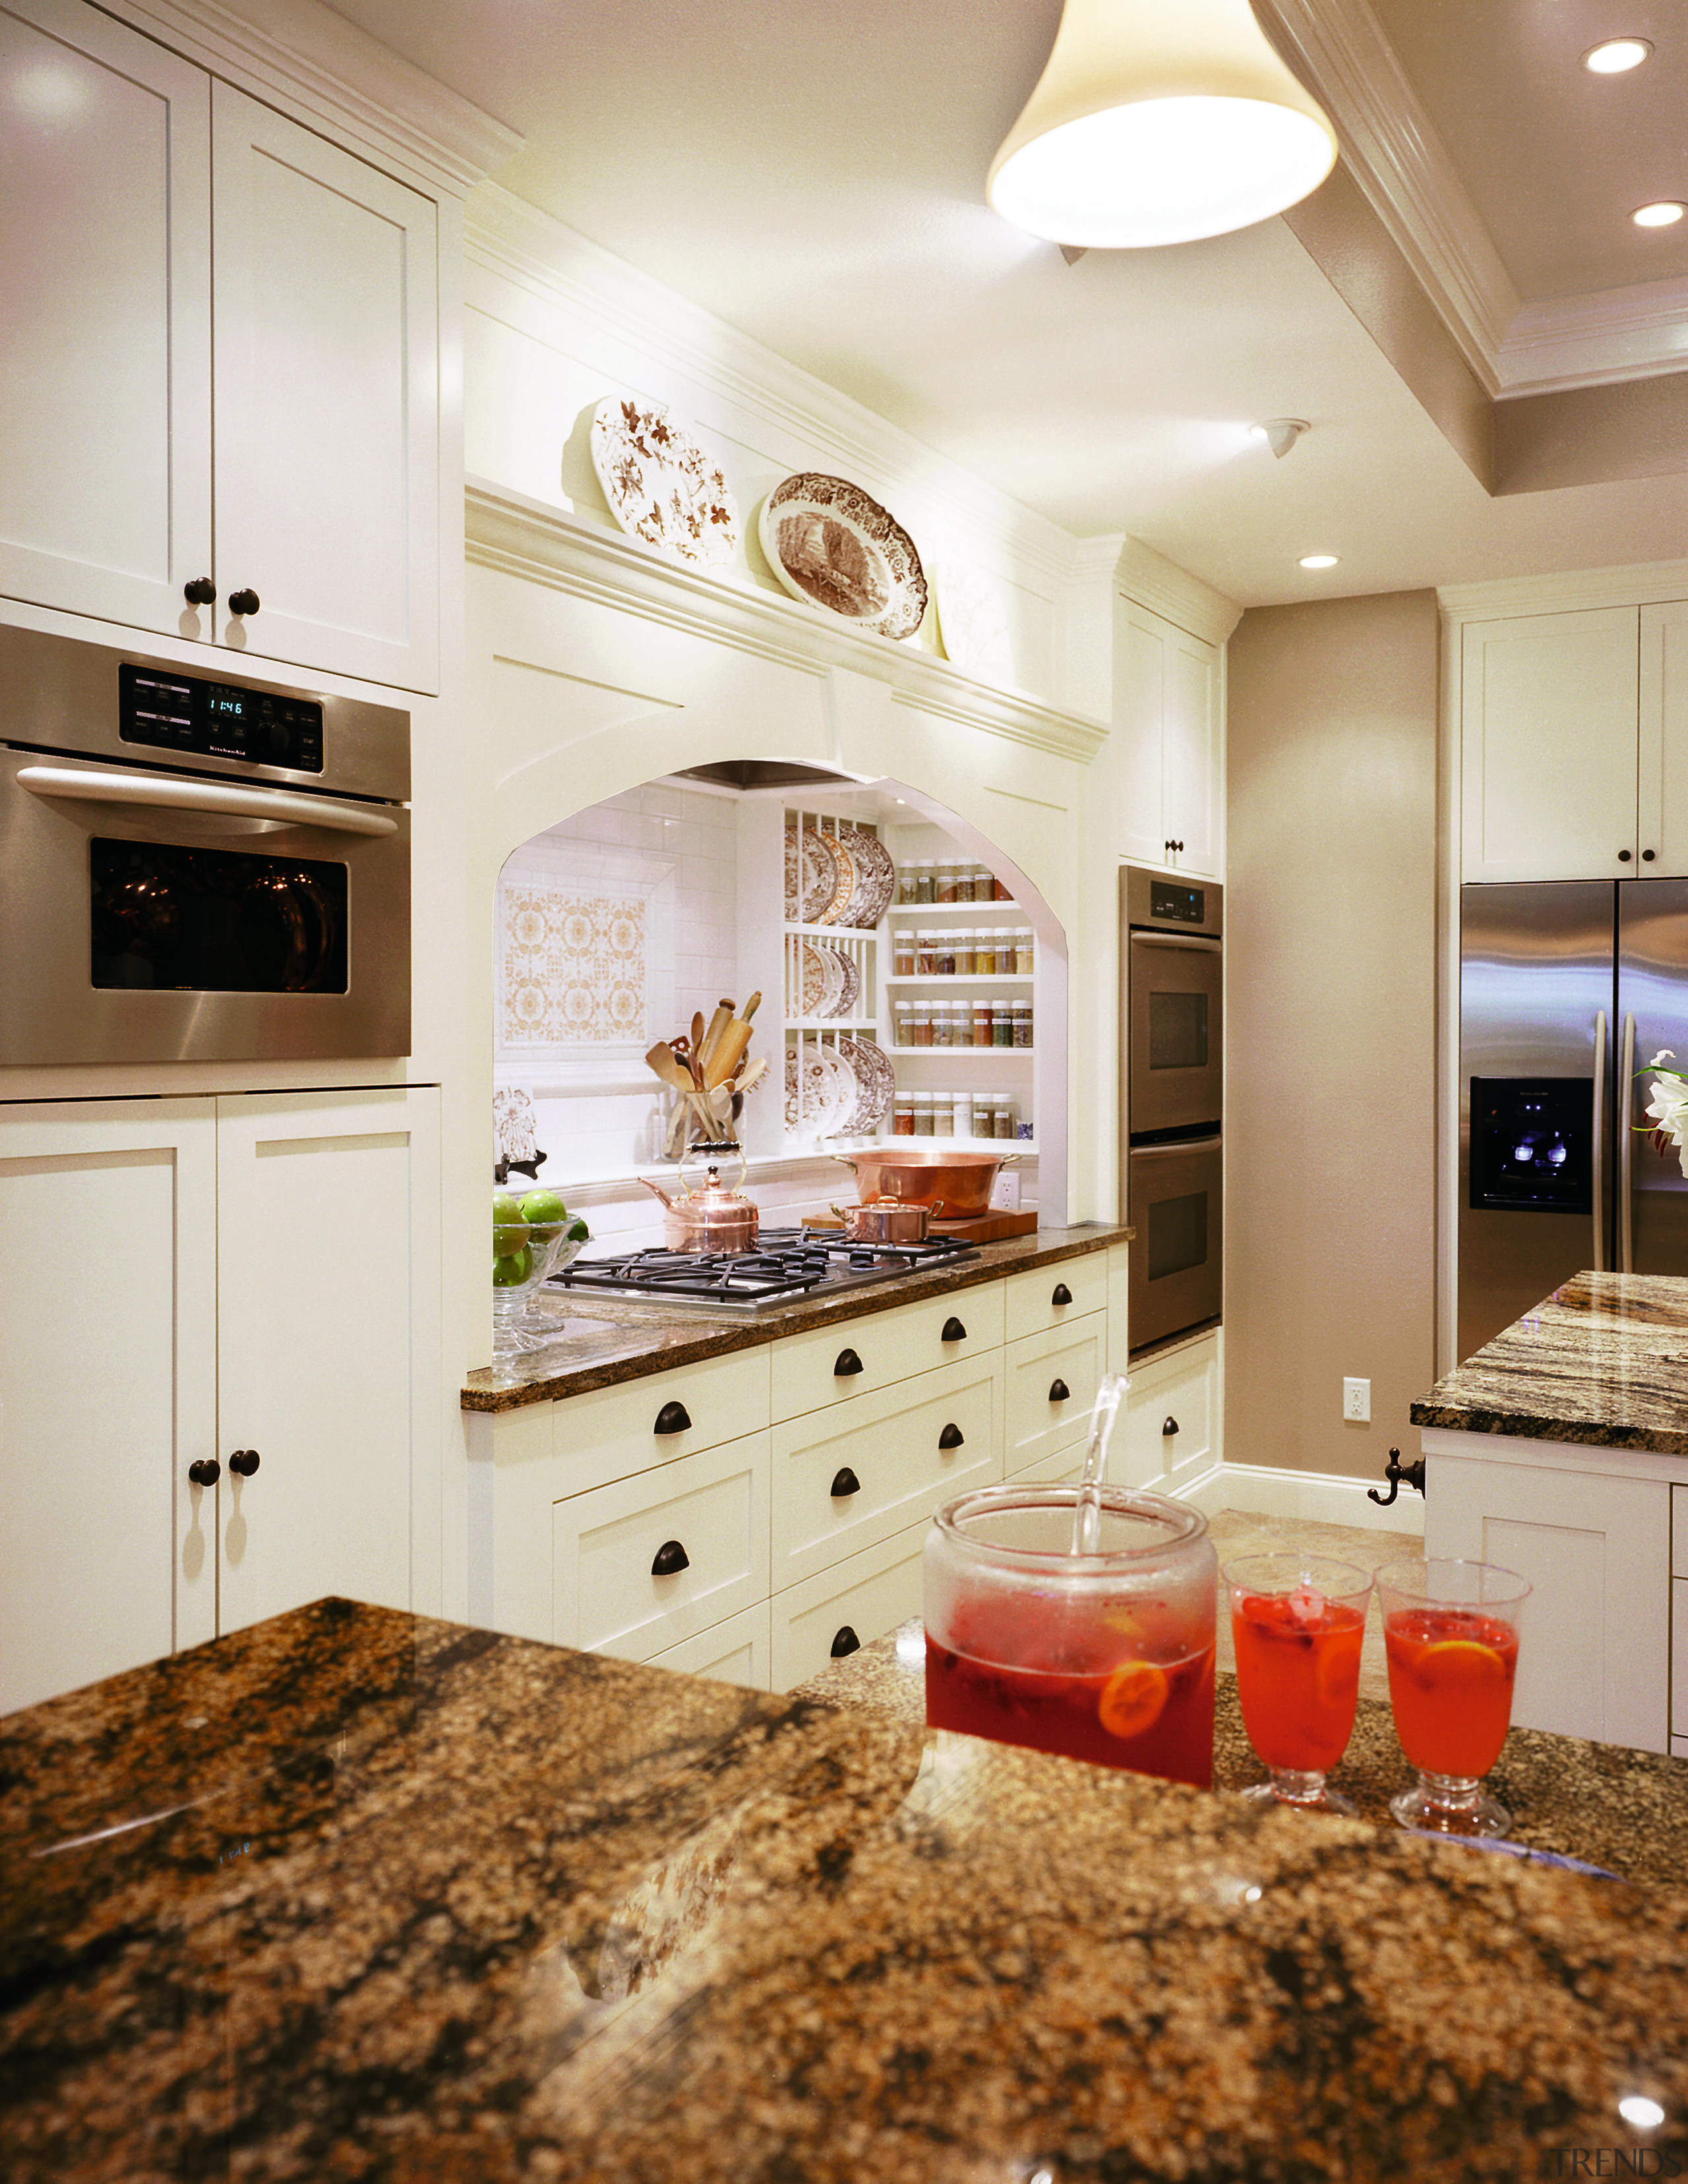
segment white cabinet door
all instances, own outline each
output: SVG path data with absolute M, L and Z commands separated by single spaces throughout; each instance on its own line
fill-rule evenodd
M 1688 877 L 1688 601 L 1643 607 L 1641 616 L 1638 833 L 1641 877 Z
M 417 1596 L 437 1597 L 440 1297 L 437 1228 L 440 1178 L 437 1091 L 417 1089 L 220 1097 L 218 1100 L 218 1295 L 222 1574 L 220 1628 L 226 1632 L 331 1592 L 402 1609 L 413 1604 L 413 1527 Z M 259 1469 L 242 1479 L 228 1464 L 233 1451 L 258 1451 Z
M 1134 1367 L 1125 1404 L 1123 1454 L 1112 1469 L 1120 1484 L 1176 1493 L 1211 1468 L 1218 1459 L 1221 1389 L 1218 1337 L 1213 1333 Z
M 1639 613 L 1632 606 L 1469 624 L 1463 632 L 1462 660 L 1462 872 L 1466 882 L 1635 877 L 1645 868 L 1637 859 Z
M 15 1104 L 0 1111 L 0 1713 L 133 1667 L 215 1635 L 217 1490 L 189 1485 L 188 1465 L 216 1455 L 215 1135 L 209 1100 Z
M 220 82 L 214 89 L 216 575 L 222 638 L 270 656 L 421 690 L 437 690 L 438 516 L 437 213 L 432 203 Z M 227 613 L 231 593 L 249 589 L 259 594 L 259 610 L 245 623 Z
M 1123 854 L 1137 861 L 1218 876 L 1223 855 L 1223 738 L 1220 660 L 1217 649 L 1124 599 L 1117 630 L 1119 733 L 1121 739 L 1119 837 Z
M 201 633 L 181 587 L 212 571 L 209 148 L 209 78 L 201 70 L 78 0 L 4 0 L 0 8 L 0 593 L 157 631 Z

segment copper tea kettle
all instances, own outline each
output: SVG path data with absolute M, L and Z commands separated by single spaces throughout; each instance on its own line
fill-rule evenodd
M 638 1178 L 661 1202 L 665 1207 L 664 1241 L 670 1251 L 697 1254 L 725 1254 L 753 1251 L 759 1237 L 760 1209 L 738 1189 L 721 1186 L 717 1165 L 710 1161 L 704 1185 L 695 1190 L 686 1188 L 686 1155 L 679 1161 L 680 1194 L 673 1198 L 649 1177 Z M 741 1162 L 738 1185 L 743 1185 L 749 1167 L 742 1148 L 735 1144 L 718 1143 L 694 1146 L 691 1151 L 703 1154 L 737 1152 Z

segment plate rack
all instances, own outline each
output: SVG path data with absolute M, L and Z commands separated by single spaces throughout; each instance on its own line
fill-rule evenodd
M 860 928 L 840 921 L 850 915 L 850 898 L 821 905 L 811 885 L 806 903 L 804 836 L 812 833 L 823 844 L 848 844 L 852 834 L 879 835 L 877 824 L 819 811 L 788 807 L 784 813 L 786 856 L 783 962 L 787 1142 L 795 1147 L 825 1142 L 872 1142 L 881 1132 L 851 1133 L 848 1128 L 855 1101 L 841 1115 L 834 1088 L 855 1084 L 855 1072 L 839 1051 L 840 1038 L 872 1041 L 891 1060 L 878 1018 L 881 982 L 878 953 L 883 925 Z M 805 919 L 804 909 L 823 913 Z

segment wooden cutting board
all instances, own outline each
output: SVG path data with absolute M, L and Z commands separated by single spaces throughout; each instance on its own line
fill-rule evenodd
M 1039 1220 L 1035 1210 L 1012 1211 L 992 1211 L 980 1216 L 953 1220 L 941 1217 L 931 1224 L 933 1232 L 961 1241 L 983 1243 L 1036 1233 Z

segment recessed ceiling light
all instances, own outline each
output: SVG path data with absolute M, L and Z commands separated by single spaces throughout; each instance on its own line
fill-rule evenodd
M 1644 228 L 1660 228 L 1674 225 L 1682 219 L 1688 207 L 1680 201 L 1660 201 L 1638 208 L 1631 215 L 1634 224 Z
M 1329 554 L 1313 554 L 1301 557 L 1298 566 L 1305 570 L 1323 570 L 1337 566 L 1339 556 Z
M 1648 58 L 1652 50 L 1650 42 L 1643 38 L 1627 36 L 1604 41 L 1583 54 L 1584 65 L 1591 71 L 1603 75 L 1625 72 L 1639 66 Z

